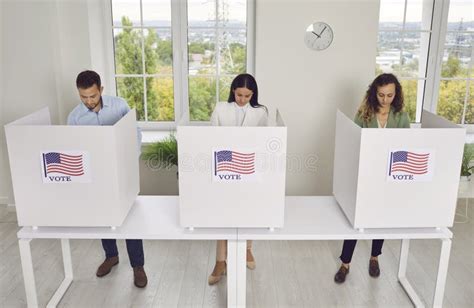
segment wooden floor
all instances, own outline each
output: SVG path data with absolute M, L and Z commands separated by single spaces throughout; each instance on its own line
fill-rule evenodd
M 333 276 L 339 265 L 338 257 L 342 245 L 341 241 L 255 241 L 253 250 L 258 265 L 254 271 L 248 271 L 247 282 L 247 303 L 249 307 L 412 307 L 410 301 L 397 281 L 397 276 L 400 241 L 386 241 L 380 261 L 382 275 L 377 279 L 370 278 L 367 271 L 371 242 L 360 241 L 355 252 L 350 272 L 344 285 L 336 285 L 333 281 Z M 103 258 L 102 248 L 99 240 L 72 240 L 71 245 L 74 274 L 74 281 L 61 302 L 59 307 L 226 307 L 226 283 L 225 279 L 215 286 L 207 286 L 207 276 L 212 271 L 215 255 L 215 241 L 145 241 L 145 268 L 150 282 L 144 290 L 133 287 L 133 275 L 123 241 L 118 241 L 121 262 L 108 276 L 101 278 L 95 277 L 95 270 Z M 474 218 L 465 223 L 456 223 L 453 229 L 454 235 L 444 302 L 444 307 L 474 307 Z M 16 214 L 5 207 L 0 207 L 0 307 L 26 307 L 26 302 L 16 233 L 19 229 L 16 222 Z M 440 246 L 439 240 L 417 240 L 411 242 L 407 276 L 428 307 L 432 303 Z M 32 251 L 40 306 L 44 307 L 63 278 L 60 242 L 56 240 L 33 240 Z M 458 213 L 464 213 L 465 204 L 463 199 L 458 206 Z M 464 220 L 458 215 L 456 220 Z

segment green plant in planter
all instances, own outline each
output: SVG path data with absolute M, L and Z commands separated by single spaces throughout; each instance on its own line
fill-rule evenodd
M 471 165 L 471 162 L 474 158 L 474 144 L 465 144 L 464 146 L 464 150 L 462 159 L 461 170 L 461 176 L 464 176 L 469 177 L 472 173 L 473 168 L 474 170 L 474 166 Z
M 141 157 L 141 159 L 146 161 L 146 164 L 149 168 L 154 169 L 170 168 L 170 167 L 178 165 L 178 157 L 177 142 L 176 138 L 173 133 L 169 135 L 169 136 L 160 141 L 147 145 L 143 150 Z

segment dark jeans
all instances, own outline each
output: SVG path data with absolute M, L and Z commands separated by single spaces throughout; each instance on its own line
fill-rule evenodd
M 353 254 L 357 241 L 358 240 L 344 240 L 342 253 L 341 254 L 340 258 L 343 263 L 350 263 L 352 258 Z M 378 239 L 372 241 L 372 245 L 371 256 L 375 257 L 380 255 L 382 252 L 382 248 L 384 240 Z
M 126 244 L 129 257 L 131 266 L 133 267 L 140 266 L 144 266 L 144 259 L 143 244 L 142 240 L 126 240 Z M 107 258 L 118 256 L 118 252 L 116 243 L 116 239 L 102 239 L 102 245 L 105 251 L 106 257 Z

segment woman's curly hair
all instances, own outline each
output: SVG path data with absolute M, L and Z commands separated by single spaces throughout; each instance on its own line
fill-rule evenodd
M 377 88 L 390 84 L 395 84 L 395 96 L 390 107 L 394 109 L 395 113 L 402 111 L 404 107 L 404 97 L 402 87 L 396 76 L 387 72 L 376 77 L 371 84 L 370 84 L 363 101 L 359 109 L 357 114 L 363 121 L 367 123 L 371 121 L 374 116 L 379 112 L 380 106 L 377 97 Z

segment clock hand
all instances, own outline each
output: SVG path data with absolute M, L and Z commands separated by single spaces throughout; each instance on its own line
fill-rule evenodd
M 320 31 L 319 38 L 321 36 L 324 31 L 325 31 L 327 27 L 325 26 L 321 32 Z
M 319 35 L 313 31 L 311 32 L 314 34 L 319 38 L 320 38 L 320 35 Z

